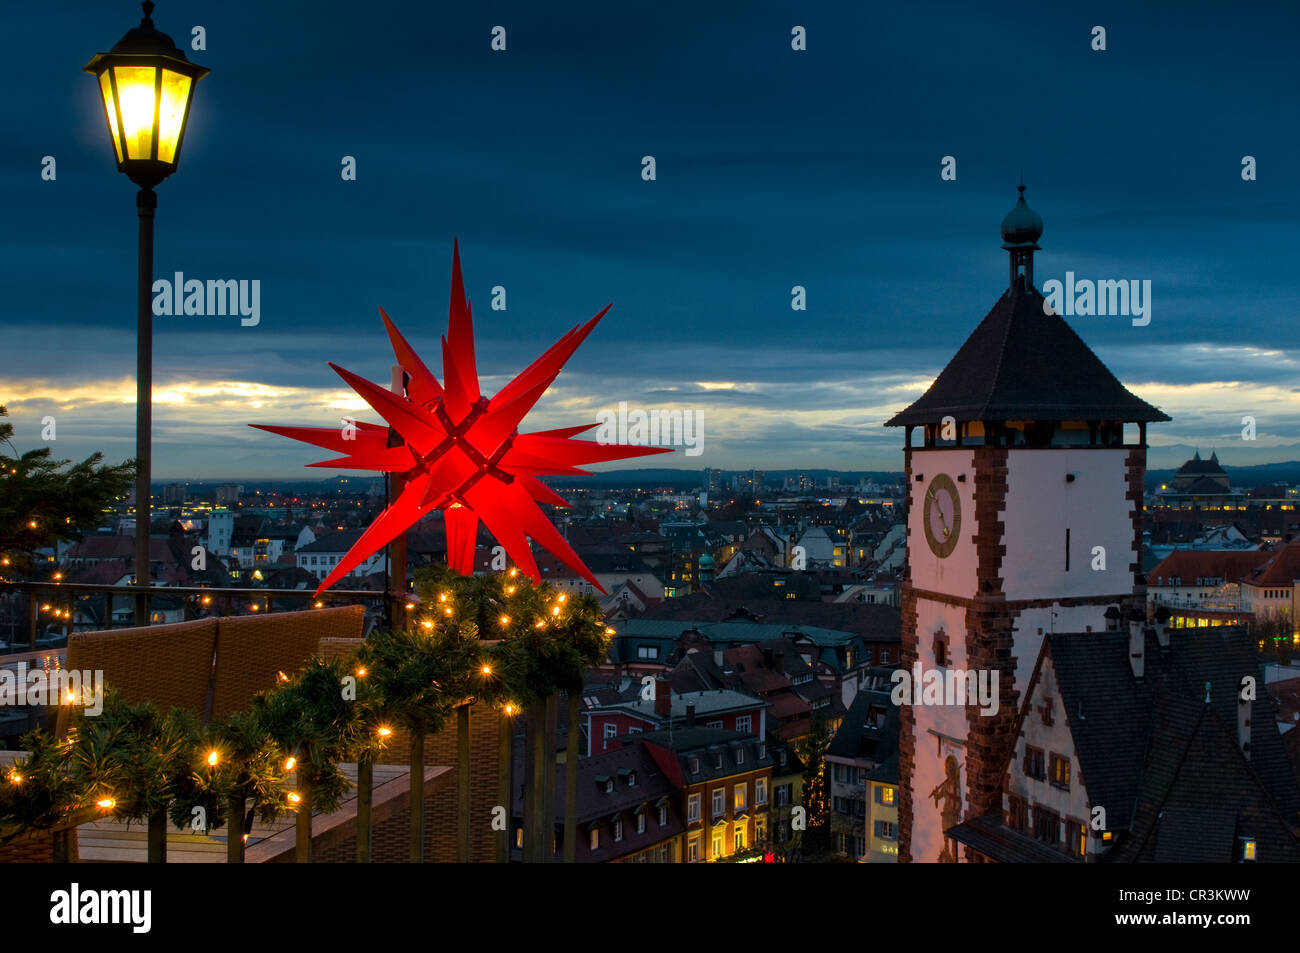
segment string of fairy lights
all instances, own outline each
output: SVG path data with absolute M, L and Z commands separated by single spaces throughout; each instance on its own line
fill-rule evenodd
M 593 596 L 558 592 L 548 583 L 535 584 L 516 569 L 487 576 L 463 576 L 445 567 L 427 567 L 416 572 L 416 596 L 407 605 L 407 626 L 373 631 L 353 658 L 328 660 L 313 657 L 298 673 L 278 673 L 275 687 L 256 696 L 248 710 L 204 726 L 182 709 L 159 714 L 150 704 L 130 705 L 109 687 L 99 716 L 75 708 L 67 733 L 57 739 L 39 728 L 22 739 L 28 756 L 14 764 L 0 790 L 0 843 L 33 829 L 50 829 L 83 817 L 88 808 L 121 819 L 147 818 L 165 809 L 176 827 L 186 827 L 201 807 L 206 829 L 239 824 L 246 841 L 255 814 L 267 822 L 307 806 L 314 814 L 335 811 L 355 783 L 340 771 L 341 762 L 380 759 L 398 731 L 437 732 L 456 706 L 479 702 L 512 717 L 555 693 L 581 691 L 584 671 L 603 661 L 612 631 Z

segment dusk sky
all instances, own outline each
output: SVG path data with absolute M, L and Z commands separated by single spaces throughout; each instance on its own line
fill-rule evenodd
M 331 455 L 248 427 L 253 422 L 329 426 L 363 406 L 326 360 L 386 385 L 393 360 L 377 309 L 382 306 L 439 373 L 453 238 L 458 237 L 488 395 L 574 325 L 614 305 L 521 430 L 579 424 L 616 405 L 703 413 L 705 451 L 613 466 L 903 469 L 901 432 L 882 423 L 921 394 L 1005 289 L 1008 268 L 998 231 L 1023 168 L 1028 203 L 1045 221 L 1035 279 L 1150 279 L 1151 324 L 1136 328 L 1126 316 L 1066 318 L 1130 390 L 1174 417 L 1149 429 L 1152 467 L 1178 465 L 1197 447 L 1231 465 L 1300 460 L 1298 111 L 1297 6 L 1183 3 L 811 4 L 239 3 L 159 0 L 154 22 L 212 74 L 199 83 L 178 172 L 158 187 L 155 276 L 260 281 L 260 324 L 242 328 L 238 316 L 155 317 L 154 478 L 208 480 L 331 475 L 301 465 Z M 8 405 L 19 451 L 40 445 L 41 417 L 56 416 L 55 456 L 79 459 L 98 449 L 113 463 L 134 456 L 136 188 L 116 170 L 95 81 L 81 68 L 140 21 L 138 2 L 6 4 L 6 134 L 0 147 L 0 195 L 4 208 L 0 403 Z M 807 311 L 791 311 L 792 286 L 807 288 Z M 1241 440 L 1243 415 L 1257 418 L 1258 440 Z M 793 26 L 807 27 L 807 51 L 791 50 Z M 207 50 L 190 50 L 192 26 L 205 27 Z M 506 27 L 507 51 L 490 50 L 495 25 Z M 956 157 L 956 181 L 940 179 L 942 157 Z M 490 309 L 495 285 L 507 289 L 507 311 Z M 1243 156 L 1256 158 L 1258 180 L 1242 181 Z M 655 156 L 657 180 L 643 182 L 641 158 Z M 56 157 L 57 179 L 41 180 L 42 157 Z M 342 157 L 356 157 L 357 180 L 341 179 Z M 1095 25 L 1106 28 L 1106 51 L 1091 50 Z

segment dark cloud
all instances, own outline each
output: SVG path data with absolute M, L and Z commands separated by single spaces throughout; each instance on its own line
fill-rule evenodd
M 1192 445 L 1231 433 L 1238 402 L 1270 421 L 1277 454 L 1300 438 L 1300 421 L 1280 397 L 1300 390 L 1300 349 L 1294 341 L 1300 188 L 1288 168 L 1296 146 L 1296 8 L 1285 5 L 1239 17 L 1195 4 L 1093 4 L 1086 16 L 1040 4 L 793 8 L 762 2 L 733 11 L 696 4 L 440 7 L 403 4 L 224 5 L 163 0 L 155 17 L 181 43 L 195 23 L 207 28 L 208 49 L 191 55 L 214 71 L 200 86 L 179 173 L 159 188 L 157 275 L 261 280 L 262 325 L 243 329 L 234 318 L 158 318 L 154 365 L 158 386 L 244 381 L 282 390 L 258 409 L 247 394 L 215 388 L 157 408 L 159 474 L 237 467 L 227 475 L 281 473 L 298 463 L 241 425 L 284 412 L 303 423 L 330 411 L 321 395 L 346 392 L 325 360 L 383 382 L 392 361 L 376 310 L 382 305 L 437 368 L 453 235 L 460 238 L 488 389 L 498 386 L 567 330 L 612 301 L 615 306 L 536 411 L 541 427 L 624 400 L 704 409 L 721 427 L 696 465 L 897 467 L 899 436 L 879 423 L 922 391 L 1002 292 L 1006 266 L 996 230 L 1023 167 L 1030 201 L 1046 222 L 1036 276 L 1151 279 L 1153 322 L 1139 329 L 1120 319 L 1073 319 L 1074 326 L 1121 378 L 1176 415 L 1151 440 Z M 128 3 L 19 5 L 5 14 L 11 37 L 58 35 L 60 56 L 44 43 L 15 43 L 1 65 L 11 127 L 23 133 L 0 144 L 0 197 L 13 224 L 0 238 L 0 291 L 6 308 L 0 395 L 21 422 L 81 383 L 108 393 L 134 374 L 135 218 L 131 185 L 114 171 L 93 81 L 79 68 L 137 22 L 138 7 Z M 120 401 L 77 402 L 70 449 L 132 447 L 132 407 Z M 489 51 L 489 29 L 506 25 L 509 52 Z M 1107 26 L 1107 52 L 1088 49 L 1092 23 Z M 793 24 L 808 27 L 808 52 L 788 48 Z M 939 181 L 939 159 L 957 157 L 958 181 Z M 339 180 L 341 156 L 358 158 L 357 182 Z M 1258 158 L 1259 181 L 1240 180 L 1241 156 Z M 658 181 L 640 180 L 641 156 L 656 156 Z M 41 156 L 59 160 L 56 182 L 39 179 Z M 792 286 L 807 289 L 808 311 L 790 311 Z M 495 285 L 507 288 L 508 310 L 489 308 Z

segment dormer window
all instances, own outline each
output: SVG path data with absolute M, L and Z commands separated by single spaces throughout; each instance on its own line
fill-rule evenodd
M 1253 838 L 1243 837 L 1239 839 L 1241 846 L 1241 851 L 1240 860 L 1243 862 L 1256 862 L 1256 840 Z
M 767 757 L 767 746 L 765 741 L 760 741 L 758 749 L 758 757 L 761 761 Z
M 738 747 L 735 753 L 735 757 L 737 765 L 744 765 L 745 756 L 744 747 Z
M 689 761 L 690 774 L 698 774 L 700 769 L 698 757 L 691 757 Z
M 715 754 L 714 759 L 715 768 L 720 770 L 723 766 L 723 753 L 719 751 Z

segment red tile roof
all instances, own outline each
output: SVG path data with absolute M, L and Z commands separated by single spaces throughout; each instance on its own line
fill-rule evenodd
M 1147 574 L 1148 584 L 1154 586 L 1173 585 L 1168 580 L 1178 578 L 1182 586 L 1193 585 L 1198 577 L 1221 577 L 1225 583 L 1240 582 L 1244 576 L 1266 561 L 1270 556 L 1269 551 L 1255 550 L 1179 550 L 1169 554 Z
M 1246 576 L 1241 582 L 1254 586 L 1292 586 L 1296 580 L 1300 580 L 1300 542 L 1294 542 L 1273 551 L 1269 559 Z

